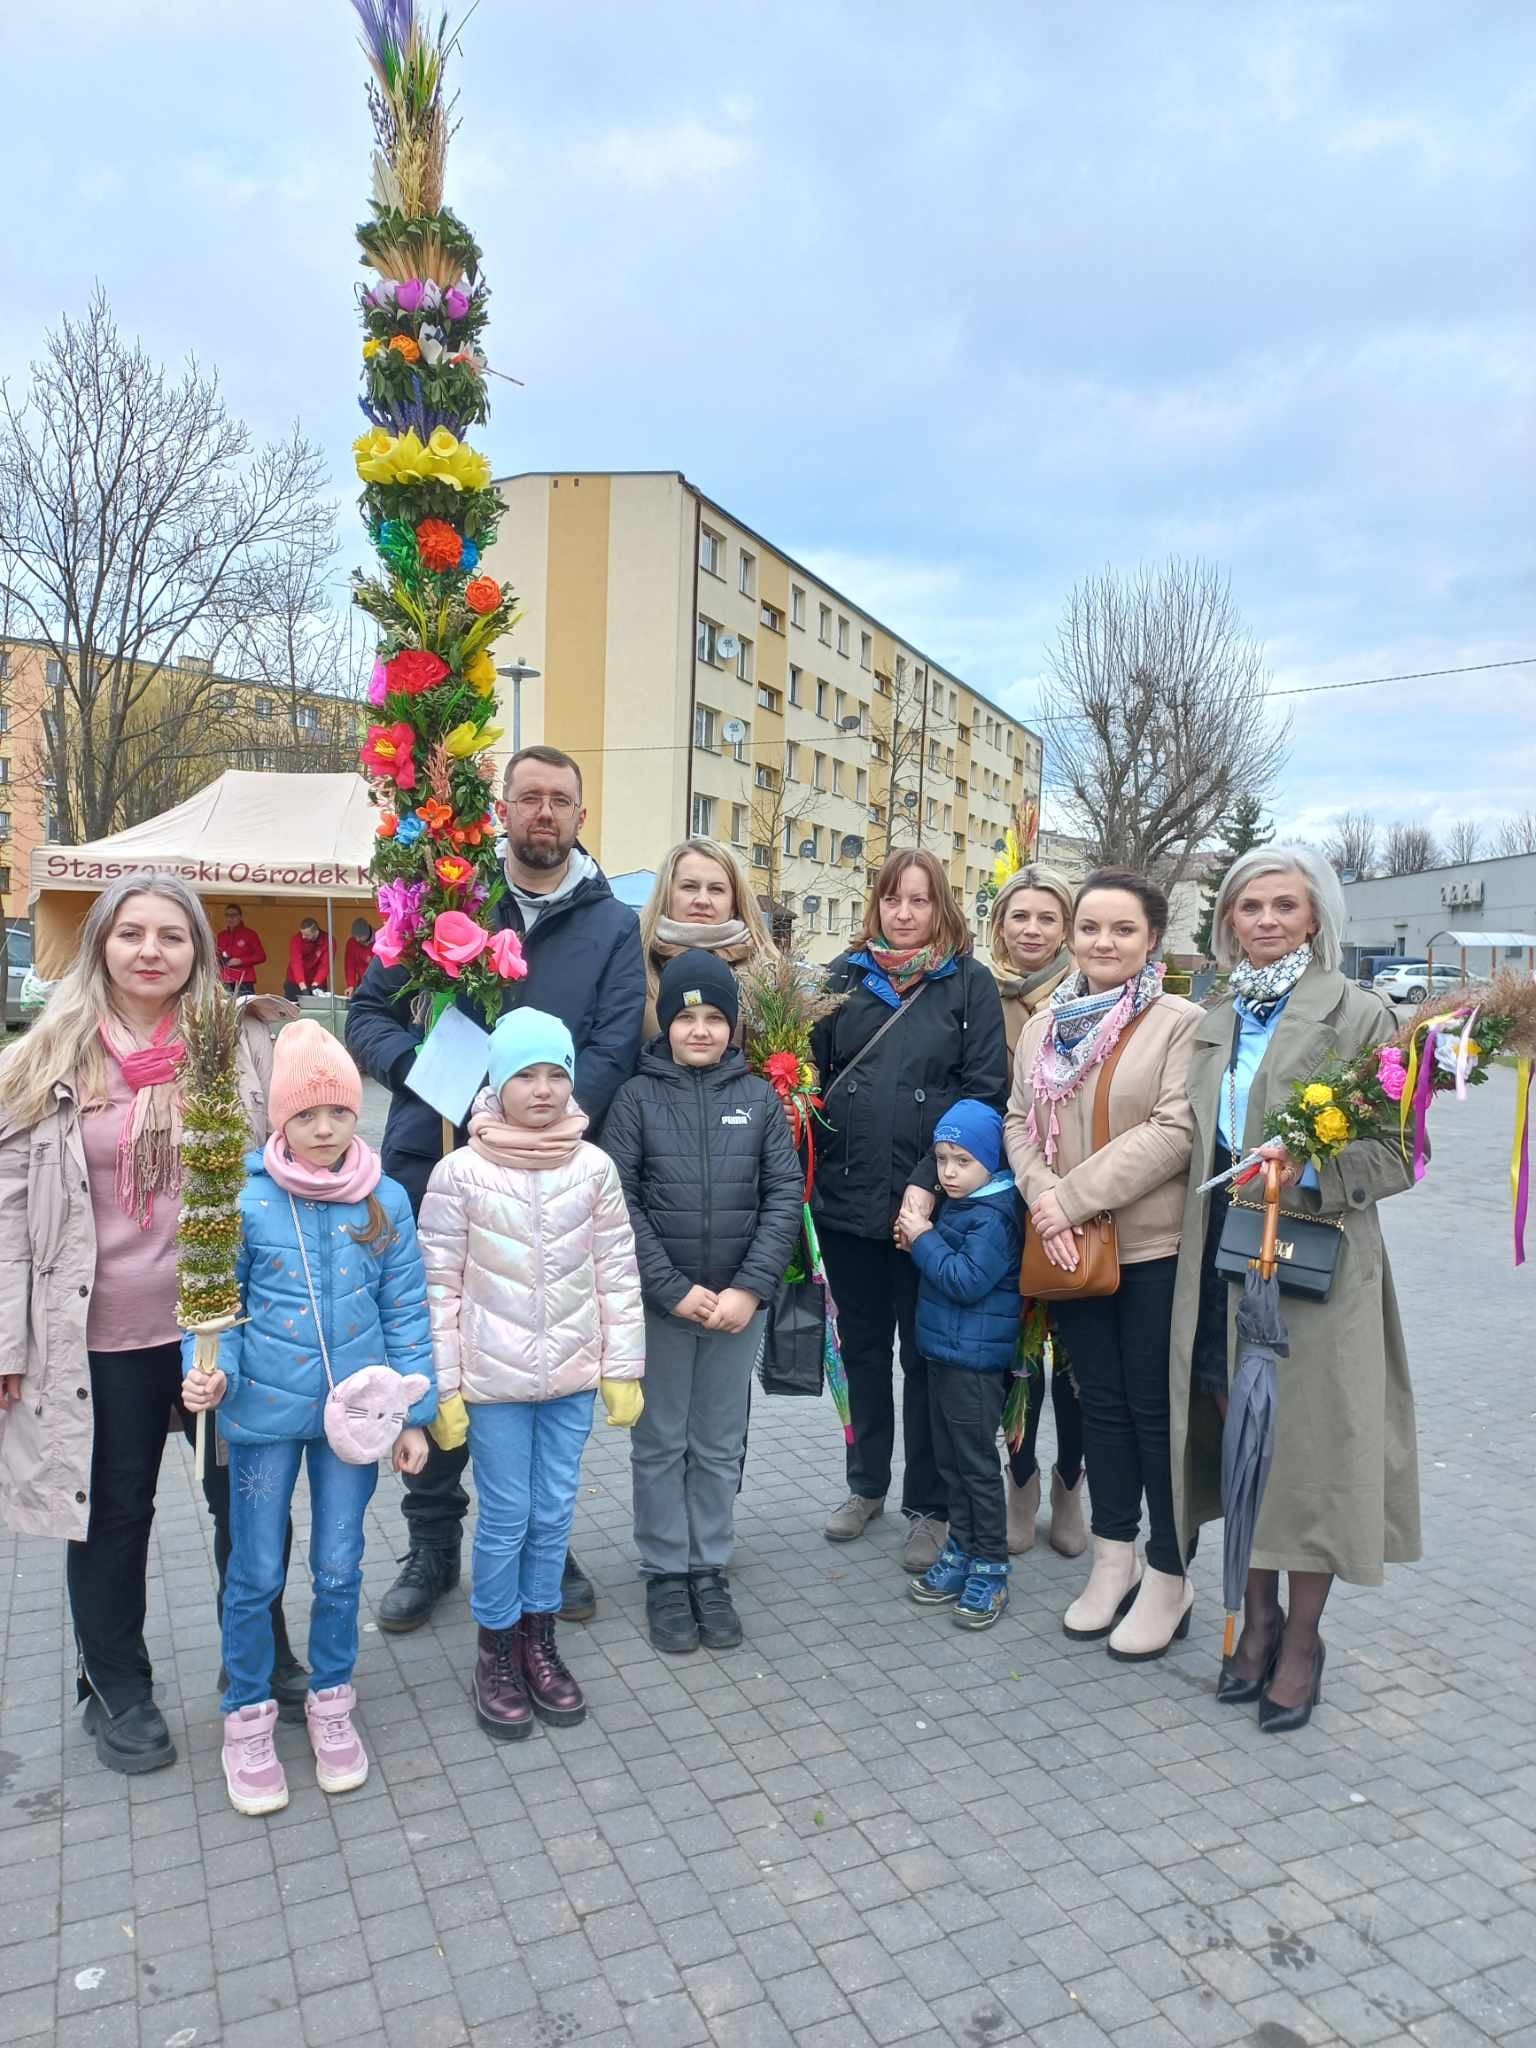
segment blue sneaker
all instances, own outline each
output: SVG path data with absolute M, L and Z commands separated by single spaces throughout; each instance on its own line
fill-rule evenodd
M 957 1601 L 965 1587 L 971 1567 L 970 1561 L 947 1544 L 933 1565 L 919 1577 L 909 1580 L 909 1597 L 918 1605 L 943 1605 Z
M 972 1561 L 953 1616 L 955 1626 L 973 1630 L 989 1629 L 1006 1611 L 1009 1603 L 1007 1580 L 1010 1569 L 1008 1562 L 994 1563 Z

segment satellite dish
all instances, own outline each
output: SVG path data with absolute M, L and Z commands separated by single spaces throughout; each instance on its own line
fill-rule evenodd
M 819 909 L 821 899 L 816 895 L 807 895 L 802 900 L 802 908 L 809 913 Z
M 841 850 L 843 855 L 850 859 L 856 858 L 863 851 L 863 839 L 857 835 L 845 835 L 841 841 Z
M 1007 850 L 1007 843 L 1005 838 L 998 838 L 993 845 L 993 851 L 998 854 L 1004 854 Z M 727 737 L 729 737 L 729 730 L 727 727 Z
M 716 644 L 718 653 L 724 658 L 729 659 L 733 657 L 739 652 L 740 644 L 738 636 L 728 633 L 718 636 Z
M 915 791 L 910 790 L 905 793 L 904 802 L 907 808 L 912 809 L 916 807 L 918 800 L 917 795 Z
M 860 715 L 854 714 L 843 717 L 840 722 L 842 729 L 851 732 L 859 730 L 861 723 Z
M 746 739 L 748 730 L 746 724 L 739 719 L 733 718 L 726 721 L 723 727 L 723 736 L 727 743 L 733 745 L 739 744 Z
M 800 858 L 814 858 L 816 853 L 816 841 L 809 839 L 800 841 L 798 850 Z

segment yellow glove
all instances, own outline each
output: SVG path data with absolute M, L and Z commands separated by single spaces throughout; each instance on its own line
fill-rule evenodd
M 428 1426 L 428 1433 L 440 1450 L 448 1452 L 461 1448 L 467 1441 L 469 1429 L 467 1410 L 462 1395 L 455 1393 L 440 1399 L 436 1420 Z
M 644 1397 L 641 1382 L 637 1379 L 618 1379 L 602 1378 L 600 1382 L 599 1391 L 608 1416 L 608 1425 L 627 1429 L 633 1427 L 643 1413 Z

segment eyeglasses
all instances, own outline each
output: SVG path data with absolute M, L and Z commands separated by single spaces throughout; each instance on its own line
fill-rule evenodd
M 532 815 L 547 807 L 556 817 L 566 817 L 578 810 L 578 801 L 566 795 L 557 793 L 528 792 L 510 800 L 513 808 L 525 815 Z

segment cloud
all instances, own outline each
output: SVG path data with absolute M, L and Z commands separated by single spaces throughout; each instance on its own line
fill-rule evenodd
M 744 165 L 753 154 L 752 138 L 709 127 L 697 120 L 687 119 L 669 125 L 649 128 L 625 127 L 611 128 L 598 138 L 591 160 L 626 186 L 647 192 L 710 180 Z M 750 112 L 750 103 L 738 102 Z

